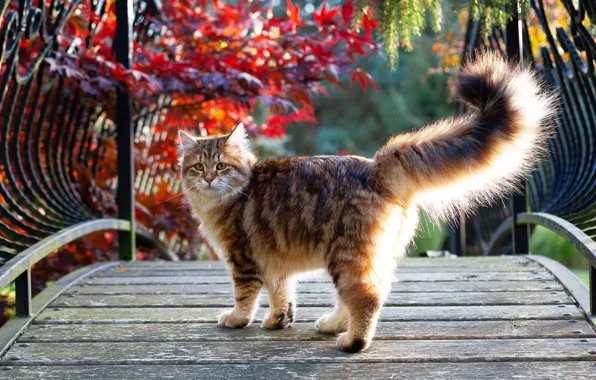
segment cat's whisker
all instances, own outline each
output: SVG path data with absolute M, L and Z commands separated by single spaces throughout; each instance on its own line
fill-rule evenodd
M 196 184 L 187 189 L 188 192 L 193 191 L 197 189 L 199 187 L 200 183 L 200 182 Z M 189 203 L 188 202 L 184 202 L 184 204 L 177 208 L 178 210 L 185 207 L 189 207 Z M 182 193 L 178 195 L 184 195 L 184 193 Z M 172 197 L 171 199 L 173 199 Z
M 223 182 L 222 183 L 222 184 L 228 187 L 234 191 L 244 195 L 251 201 L 256 205 L 258 204 L 252 199 L 252 198 L 242 191 L 238 189 L 236 189 L 229 185 Z
M 161 202 L 162 203 L 164 203 L 176 198 L 181 196 L 185 194 L 181 192 L 181 193 L 178 194 Z
M 228 196 L 233 195 L 233 192 L 238 192 L 238 191 L 229 185 L 226 184 L 222 182 L 222 184 L 232 189 L 232 192 L 228 192 L 224 193 L 220 196 L 220 200 L 223 201 L 230 199 L 232 200 L 234 204 L 238 204 L 240 203 L 236 200 L 232 198 L 232 199 Z

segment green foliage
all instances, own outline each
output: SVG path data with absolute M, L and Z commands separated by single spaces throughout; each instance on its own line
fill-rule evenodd
M 441 29 L 444 1 L 438 0 L 379 0 L 375 2 L 364 0 L 355 0 L 354 24 L 356 27 L 360 26 L 366 17 L 375 17 L 378 23 L 379 37 L 384 44 L 384 49 L 389 59 L 389 67 L 396 68 L 398 60 L 398 47 L 403 47 L 407 52 L 412 50 L 412 38 L 419 35 L 429 25 L 435 32 Z M 470 9 L 475 17 L 481 20 L 485 31 L 490 31 L 493 25 L 504 26 L 517 12 L 518 2 L 510 0 L 492 0 L 488 2 L 481 0 L 470 0 Z M 529 0 L 518 0 L 522 16 L 529 8 Z M 451 0 L 451 6 L 454 10 L 459 4 L 460 0 Z
M 588 288 L 589 286 L 589 269 L 572 269 L 572 271 Z
M 530 243 L 531 253 L 536 254 L 543 255 L 551 258 L 559 262 L 568 267 L 575 268 L 588 268 L 588 263 L 581 253 L 576 250 L 567 240 L 553 232 L 541 226 L 537 226 L 534 231 L 531 238 Z
M 564 238 L 549 230 L 538 225 L 533 232 L 530 242 L 530 249 L 532 253 L 549 257 L 559 262 L 572 270 L 573 273 L 577 276 L 588 286 L 589 272 L 589 263 L 575 247 Z
M 448 235 L 448 230 L 444 225 L 436 226 L 426 215 L 422 214 L 420 222 L 419 229 L 415 235 L 413 244 L 408 248 L 408 256 L 419 256 L 419 254 L 430 250 L 440 250 Z
M 259 136 L 252 139 L 251 147 L 256 156 L 262 159 L 270 157 L 279 157 L 287 155 L 287 151 L 286 147 L 287 137 L 279 138 L 272 138 L 265 136 Z
M 400 132 L 413 130 L 437 119 L 452 115 L 454 110 L 448 89 L 448 74 L 440 70 L 433 74 L 429 74 L 429 68 L 440 66 L 439 59 L 431 50 L 436 38 L 428 33 L 424 33 L 417 41 L 419 48 L 412 52 L 404 54 L 400 66 L 394 71 L 387 70 L 386 59 L 380 55 L 371 57 L 360 65 L 378 81 L 378 92 L 371 91 L 366 94 L 357 86 L 350 88 L 349 83 L 344 83 L 348 90 L 330 89 L 329 95 L 320 97 L 314 101 L 315 114 L 319 122 L 319 126 L 294 124 L 287 130 L 291 138 L 289 149 L 299 154 L 336 154 L 341 151 L 371 157 L 390 136 Z M 456 22 L 456 14 L 451 21 Z

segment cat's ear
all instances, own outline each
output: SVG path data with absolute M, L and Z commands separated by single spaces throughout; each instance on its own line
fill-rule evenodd
M 189 134 L 182 130 L 179 130 L 178 134 L 179 138 L 179 148 L 180 152 L 183 152 L 189 149 L 197 146 L 197 142 L 195 138 Z
M 225 143 L 229 146 L 233 146 L 238 147 L 244 149 L 248 149 L 249 143 L 248 137 L 244 125 L 241 123 L 239 123 L 228 137 Z

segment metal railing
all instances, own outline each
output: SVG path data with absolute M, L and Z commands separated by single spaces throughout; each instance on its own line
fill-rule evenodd
M 85 5 L 101 17 L 105 11 L 106 1 L 56 0 L 26 0 L 14 1 L 2 0 L 0 4 L 0 109 L 0 288 L 15 282 L 16 298 L 16 315 L 27 323 L 33 314 L 31 292 L 31 266 L 59 248 L 81 237 L 96 231 L 119 231 L 119 259 L 132 261 L 136 255 L 135 240 L 166 254 L 169 248 L 157 239 L 147 228 L 136 228 L 134 212 L 135 201 L 133 142 L 152 134 L 147 132 L 155 123 L 166 102 L 162 96 L 151 106 L 139 106 L 141 115 L 134 119 L 132 102 L 125 88 L 117 89 L 115 110 L 102 109 L 90 94 L 84 94 L 75 86 L 68 86 L 73 79 L 51 67 L 57 56 L 91 48 L 91 36 L 84 44 L 76 38 L 69 40 L 62 36 L 73 14 L 78 15 L 80 5 Z M 116 0 L 116 31 L 114 51 L 116 60 L 127 68 L 131 65 L 133 39 L 147 38 L 151 15 L 158 13 L 161 4 L 157 1 Z M 84 166 L 94 179 L 104 172 L 101 162 L 106 146 L 111 141 L 116 141 L 118 182 L 112 184 L 116 195 L 117 214 L 110 217 L 95 210 L 83 196 L 86 185 L 75 168 Z M 92 37 L 98 24 L 90 17 L 83 21 Z M 113 122 L 107 114 L 115 114 Z
M 496 206 L 481 209 L 477 215 L 462 222 L 463 230 L 455 231 L 453 249 L 459 254 L 466 254 L 466 250 L 487 255 L 501 253 L 529 254 L 530 228 L 537 225 L 545 227 L 566 238 L 590 263 L 590 287 L 589 305 L 582 305 L 596 319 L 596 71 L 596 46 L 595 37 L 588 28 L 596 26 L 596 8 L 591 0 L 579 0 L 577 9 L 570 0 L 562 0 L 566 13 L 567 29 L 550 19 L 543 0 L 531 0 L 532 16 L 538 21 L 537 30 L 547 42 L 533 47 L 528 31 L 528 20 L 512 19 L 504 30 L 495 27 L 485 39 L 481 31 L 481 20 L 470 19 L 466 39 L 464 57 L 470 57 L 479 48 L 487 48 L 500 52 L 511 59 L 519 59 L 522 50 L 524 63 L 535 68 L 549 89 L 558 91 L 561 99 L 556 134 L 549 142 L 549 157 L 537 166 L 529 180 L 523 187 L 523 193 L 512 198 L 508 206 Z M 467 234 L 471 239 L 465 240 Z

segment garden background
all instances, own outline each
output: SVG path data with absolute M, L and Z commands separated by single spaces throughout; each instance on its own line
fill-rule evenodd
M 78 38 L 83 48 L 48 59 L 47 64 L 92 100 L 109 112 L 114 103 L 113 88 L 123 83 L 135 90 L 135 104 L 153 103 L 171 91 L 181 94 L 161 118 L 155 131 L 161 138 L 137 142 L 137 170 L 150 174 L 138 178 L 148 184 L 149 192 L 137 195 L 137 218 L 176 247 L 180 260 L 216 259 L 196 235 L 197 223 L 191 218 L 176 181 L 176 135 L 179 128 L 201 134 L 227 133 L 238 121 L 246 124 L 260 159 L 276 156 L 324 154 L 356 154 L 370 157 L 392 134 L 418 128 L 438 118 L 454 114 L 455 103 L 448 90 L 448 82 L 461 63 L 462 44 L 469 12 L 467 4 L 446 2 L 441 7 L 444 15 L 440 33 L 424 28 L 419 37 L 413 38 L 413 49 L 402 49 L 394 69 L 386 51 L 376 43 L 379 31 L 373 17 L 363 16 L 359 30 L 351 24 L 352 15 L 357 10 L 351 1 L 239 2 L 208 2 L 197 8 L 192 1 L 178 0 L 164 4 L 162 16 L 154 21 L 170 32 L 150 43 L 135 46 L 135 64 L 132 77 L 113 61 L 111 47 L 114 30 L 113 3 L 108 0 L 104 14 L 83 5 L 68 21 L 65 45 L 70 46 Z M 38 292 L 53 281 L 81 266 L 117 258 L 115 233 L 107 232 L 88 236 L 47 257 L 33 268 L 34 292 Z M 114 215 L 115 144 L 107 140 L 102 162 L 92 163 L 103 168 L 99 176 L 90 174 L 90 167 L 75 167 L 86 201 L 102 216 Z M 587 262 L 562 238 L 540 227 L 533 230 L 531 252 L 552 257 L 570 267 L 587 283 Z M 448 247 L 449 226 L 435 226 L 424 220 L 409 255 Z M 0 308 L 5 320 L 13 314 L 14 287 L 1 290 Z M 550 16 L 564 23 L 562 5 L 554 0 L 548 0 Z M 540 42 L 542 38 L 530 17 L 530 37 Z M 23 40 L 23 54 L 35 54 L 35 44 Z M 141 250 L 137 256 L 141 259 L 155 259 L 155 253 Z M 93 32 L 82 22 L 90 17 L 98 24 Z

